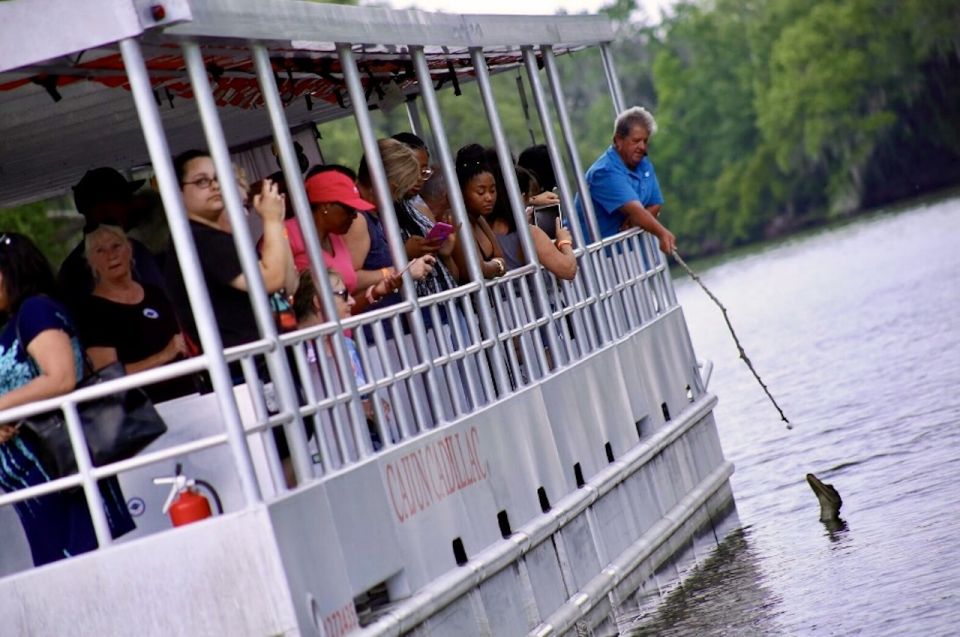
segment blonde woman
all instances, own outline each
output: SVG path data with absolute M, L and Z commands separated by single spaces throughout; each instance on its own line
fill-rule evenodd
M 357 275 L 356 290 L 366 291 L 366 301 L 380 307 L 399 302 L 400 296 L 397 291 L 401 281 L 390 253 L 385 231 L 378 210 L 363 211 L 352 224 L 345 238 Z M 420 180 L 420 166 L 412 150 L 402 143 L 393 139 L 380 139 L 378 145 L 393 200 L 400 201 Z M 377 201 L 372 185 L 372 179 L 366 161 L 362 159 L 358 171 L 358 186 L 361 196 L 368 201 Z M 431 274 L 437 261 L 433 254 L 426 254 L 411 261 L 411 274 L 416 281 Z M 388 283 L 387 290 L 382 290 L 382 282 Z
M 133 279 L 132 247 L 123 230 L 117 226 L 100 225 L 85 237 L 85 255 L 94 276 L 95 285 L 92 294 L 77 312 L 79 335 L 94 368 L 98 369 L 119 360 L 129 374 L 149 369 L 187 357 L 188 350 L 173 307 L 163 290 L 150 284 L 142 284 Z M 144 388 L 155 403 L 194 392 L 194 385 L 188 379 L 173 379 Z

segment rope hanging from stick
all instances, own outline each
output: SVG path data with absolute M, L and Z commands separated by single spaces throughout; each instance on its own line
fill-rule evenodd
M 750 370 L 771 402 L 778 411 L 783 422 L 785 422 L 788 429 L 793 429 L 792 425 L 753 366 L 738 338 L 730 321 L 727 310 L 717 297 L 711 292 L 696 273 L 688 266 L 675 249 L 673 250 L 672 255 L 676 261 L 687 274 L 701 287 L 708 296 L 720 309 L 724 319 L 738 349 L 739 356 L 744 362 Z

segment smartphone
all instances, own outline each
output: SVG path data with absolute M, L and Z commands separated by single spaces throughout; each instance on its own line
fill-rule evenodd
M 563 221 L 559 204 L 552 205 L 535 208 L 533 214 L 533 222 L 545 232 L 550 239 L 556 240 L 556 221 L 559 217 Z
M 444 242 L 454 230 L 454 226 L 441 221 L 437 221 L 425 237 L 429 241 Z

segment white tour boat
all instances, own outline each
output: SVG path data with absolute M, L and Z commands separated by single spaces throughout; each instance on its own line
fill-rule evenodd
M 74 444 L 79 473 L 0 497 L 0 611 L 4 635 L 519 635 L 612 634 L 626 617 L 673 587 L 739 523 L 713 414 L 716 398 L 705 389 L 709 370 L 699 368 L 664 257 L 649 236 L 634 230 L 600 241 L 590 210 L 590 236 L 571 223 L 580 269 L 574 281 L 558 281 L 533 263 L 486 282 L 473 258 L 471 284 L 419 299 L 407 275 L 402 303 L 278 336 L 256 262 L 255 241 L 237 188 L 222 189 L 262 338 L 243 346 L 223 349 L 170 158 L 188 147 L 208 147 L 221 176 L 238 163 L 255 179 L 276 171 L 271 146 L 280 158 L 314 271 L 324 271 L 294 145 L 298 140 L 312 163 L 320 161 L 314 124 L 354 116 L 380 201 L 391 200 L 368 109 L 399 95 L 414 130 L 427 139 L 449 185 L 457 181 L 436 91 L 473 81 L 479 89 L 501 165 L 513 164 L 491 87 L 491 73 L 523 70 L 549 149 L 563 209 L 572 211 L 574 192 L 587 193 L 555 58 L 586 47 L 599 50 L 612 100 L 610 118 L 624 106 L 609 49 L 615 31 L 606 17 L 460 15 L 327 5 L 298 0 L 11 0 L 0 5 L 0 206 L 63 195 L 91 167 L 109 166 L 155 179 L 206 354 L 3 413 L 3 422 L 62 408 L 75 443 L 81 440 L 76 404 L 115 390 L 206 370 L 213 389 L 158 405 L 170 430 L 137 457 L 94 468 L 85 446 Z M 35 569 L 12 503 L 45 493 L 80 486 L 87 497 L 100 549 Z M 216 486 L 224 512 L 174 529 L 162 509 L 170 488 L 152 483 L 181 464 L 185 475 Z M 95 480 L 118 474 L 138 530 L 112 541 Z M 361 352 L 367 383 L 357 385 L 342 338 L 344 329 L 372 337 Z M 270 429 L 284 428 L 298 485 L 288 489 Z M 393 207 L 381 209 L 394 263 L 406 262 Z M 472 257 L 475 249 L 459 190 L 450 188 L 452 209 Z M 524 214 L 514 174 L 503 174 L 516 219 Z M 326 276 L 319 279 L 326 316 L 336 316 Z M 362 396 L 373 396 L 375 439 L 361 407 Z M 247 383 L 234 386 L 228 365 L 239 360 Z M 272 382 L 261 383 L 254 357 L 265 357 Z M 519 223 L 525 254 L 534 254 L 526 223 Z

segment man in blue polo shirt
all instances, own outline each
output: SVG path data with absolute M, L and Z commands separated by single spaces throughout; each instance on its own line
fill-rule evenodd
M 653 166 L 647 156 L 648 140 L 656 130 L 655 120 L 648 111 L 640 107 L 633 107 L 622 112 L 616 119 L 613 143 L 594 163 L 586 173 L 586 177 L 601 236 L 605 238 L 632 227 L 638 227 L 656 236 L 661 250 L 669 255 L 675 249 L 675 236 L 657 220 L 663 199 Z M 576 205 L 584 232 L 589 234 L 583 207 L 578 195 Z

